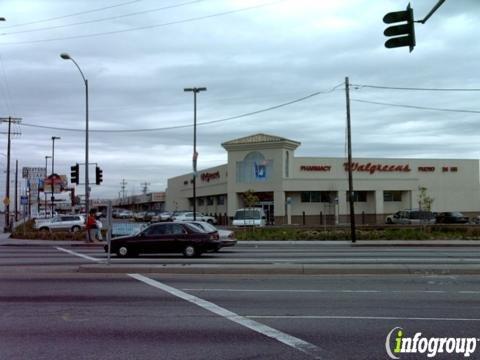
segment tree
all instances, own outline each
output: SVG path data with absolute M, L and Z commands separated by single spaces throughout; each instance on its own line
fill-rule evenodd
M 254 190 L 250 189 L 248 190 L 242 194 L 242 196 L 245 206 L 249 208 L 255 206 L 255 204 L 259 202 L 259 199 L 257 195 L 256 197 Z
M 420 210 L 431 211 L 432 203 L 434 202 L 434 198 L 428 196 L 427 191 L 428 189 L 425 187 L 419 187 L 419 206 Z

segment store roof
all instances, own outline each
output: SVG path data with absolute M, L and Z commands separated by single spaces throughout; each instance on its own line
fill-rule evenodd
M 251 135 L 244 137 L 232 140 L 222 143 L 223 147 L 228 150 L 240 146 L 265 145 L 269 147 L 272 145 L 277 145 L 274 147 L 283 147 L 295 149 L 302 143 L 281 137 L 266 134 L 262 133 L 257 134 Z

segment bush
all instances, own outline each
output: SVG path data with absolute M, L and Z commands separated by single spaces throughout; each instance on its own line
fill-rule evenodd
M 380 228 L 362 229 L 357 229 L 356 235 L 358 240 L 462 240 L 480 240 L 480 227 L 449 227 L 433 226 L 431 227 Z M 322 228 L 316 229 L 307 229 L 286 227 L 284 228 L 278 227 L 272 228 L 267 227 L 263 228 L 244 228 L 235 230 L 237 240 L 350 240 L 350 229 L 343 228 L 331 229 L 326 230 Z

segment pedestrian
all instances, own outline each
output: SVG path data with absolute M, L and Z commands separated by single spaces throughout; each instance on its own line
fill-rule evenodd
M 96 212 L 93 208 L 89 212 L 86 223 L 86 228 L 88 235 L 88 242 L 95 242 L 96 240 L 96 235 L 97 229 L 96 220 L 95 216 Z

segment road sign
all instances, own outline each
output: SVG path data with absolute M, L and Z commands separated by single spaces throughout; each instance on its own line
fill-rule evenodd
M 20 199 L 20 204 L 23 205 L 28 205 L 28 197 L 26 195 L 22 195 Z

